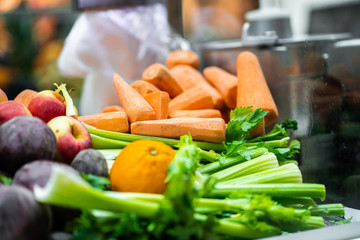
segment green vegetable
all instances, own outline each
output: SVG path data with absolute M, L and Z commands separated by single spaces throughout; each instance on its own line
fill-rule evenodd
M 73 101 L 68 92 L 66 88 L 66 84 L 60 84 L 60 86 L 58 86 L 55 82 L 54 85 L 58 88 L 54 91 L 58 93 L 61 91 L 65 100 L 66 104 L 66 116 L 75 117 L 77 117 L 78 114 L 77 113 L 74 106 Z
M 267 153 L 260 156 L 245 162 L 240 163 L 231 167 L 225 168 L 225 169 L 212 174 L 211 176 L 218 181 L 222 181 L 232 179 L 254 173 L 269 169 L 279 167 L 276 157 L 273 153 Z
M 226 131 L 226 143 L 235 141 L 242 142 L 247 138 L 249 134 L 257 125 L 261 124 L 264 117 L 268 112 L 261 109 L 262 108 L 256 108 L 253 112 L 251 106 L 246 108 L 242 107 L 237 107 L 230 112 L 230 120 L 228 123 Z
M 95 188 L 103 190 L 110 190 L 110 182 L 109 178 L 103 177 L 98 176 L 90 174 L 81 174 L 81 177 L 86 181 L 92 186 Z
M 241 192 L 245 192 L 255 194 L 263 194 L 275 197 L 290 197 L 288 198 L 297 197 L 305 197 L 318 198 L 324 200 L 325 198 L 325 187 L 323 184 L 307 183 L 270 183 L 266 184 L 243 184 L 239 185 L 225 184 L 219 184 L 215 185 L 215 189 L 209 194 L 209 197 L 229 197 L 232 193 Z
M 220 182 L 219 184 L 241 185 L 242 184 L 266 183 L 302 183 L 302 176 L 300 170 L 297 165 L 292 163 L 288 163 L 279 167 L 274 167 L 264 170 L 259 170 L 247 175 L 234 178 L 232 178 L 229 180 Z
M 158 137 L 139 135 L 124 133 L 115 132 L 98 129 L 87 124 L 83 123 L 89 132 L 91 136 L 91 138 L 95 140 L 95 146 L 92 146 L 96 149 L 108 149 L 121 148 L 125 147 L 129 143 L 138 140 L 144 139 L 148 139 L 162 142 L 174 148 L 178 148 L 178 144 L 180 143 L 180 140 L 176 139 Z M 194 141 L 198 147 L 204 150 L 211 150 L 219 152 L 224 151 L 224 146 L 220 143 L 215 143 L 198 141 Z M 100 142 L 103 141 L 103 143 Z

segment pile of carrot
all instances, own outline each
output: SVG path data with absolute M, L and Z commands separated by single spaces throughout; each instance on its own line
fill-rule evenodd
M 225 141 L 226 126 L 230 111 L 236 107 L 260 107 L 269 112 L 264 119 L 263 124 L 251 133 L 255 136 L 265 134 L 265 126 L 272 124 L 277 120 L 278 114 L 277 108 L 267 84 L 257 57 L 255 54 L 246 51 L 239 54 L 237 60 L 237 75 L 232 74 L 217 66 L 206 67 L 201 71 L 199 67 L 199 58 L 196 53 L 192 51 L 176 50 L 169 54 L 164 64 L 160 63 L 155 63 L 147 67 L 142 75 L 142 79 L 129 84 L 118 74 L 114 72 L 113 79 L 114 88 L 119 98 L 119 104 L 105 107 L 101 113 L 87 116 L 80 116 L 79 120 L 87 124 L 100 129 L 112 131 L 159 137 L 177 138 L 190 132 L 194 140 L 213 142 L 221 142 Z

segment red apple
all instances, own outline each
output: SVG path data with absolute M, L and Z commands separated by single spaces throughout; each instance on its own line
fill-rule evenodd
M 52 119 L 59 116 L 65 116 L 66 114 L 66 105 L 64 99 L 60 94 L 50 90 L 44 90 L 35 95 L 31 100 L 28 105 L 28 108 L 33 116 L 37 117 L 41 119 L 46 122 L 48 122 Z
M 56 136 L 58 149 L 57 150 L 57 160 L 64 163 L 70 164 L 75 157 L 81 150 L 91 148 L 92 144 L 91 138 L 89 133 L 85 126 L 79 121 L 72 117 L 64 116 L 60 116 L 54 118 L 48 122 L 48 125 L 52 130 Z
M 0 125 L 13 118 L 19 116 L 31 116 L 31 114 L 29 110 L 22 104 L 18 102 L 11 100 L 3 102 L 0 103 Z
M 3 102 L 8 101 L 8 98 L 5 92 L 0 88 L 0 103 Z

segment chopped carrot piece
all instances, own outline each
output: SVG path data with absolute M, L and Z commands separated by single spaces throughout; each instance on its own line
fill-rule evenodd
M 211 96 L 208 92 L 204 91 L 203 88 L 199 87 L 195 87 L 193 88 L 188 90 L 179 95 L 171 100 L 170 99 L 169 106 L 169 112 L 173 112 L 175 110 L 187 110 L 206 109 L 210 109 L 214 108 L 214 107 Z
M 129 86 L 131 86 L 137 90 L 142 96 L 144 96 L 148 94 L 157 91 L 161 91 L 157 87 L 150 83 L 146 81 L 141 80 L 137 80 L 139 81 L 136 81 Z
M 128 118 L 126 113 L 122 111 L 117 111 L 115 112 L 111 112 L 95 114 L 91 115 L 79 116 L 78 119 L 80 121 L 97 128 L 100 129 L 117 132 L 129 132 L 129 125 Z
M 184 91 L 184 90 L 178 82 L 171 74 L 167 68 L 162 64 L 158 63 L 156 63 L 151 65 L 143 72 L 142 79 L 154 85 L 161 90 L 164 91 L 168 92 L 169 96 L 172 98 L 178 95 Z
M 224 102 L 224 101 L 222 97 L 218 91 L 207 81 L 199 71 L 187 65 L 178 65 L 176 66 L 170 70 L 171 73 L 174 77 L 179 83 L 182 87 L 183 89 L 187 90 L 194 87 L 198 86 L 202 87 L 205 91 L 209 92 L 213 100 L 214 108 L 219 109 L 223 108 Z
M 198 110 L 175 110 L 169 113 L 169 118 L 190 117 L 205 118 L 221 118 L 222 116 L 220 111 L 216 109 L 200 109 Z
M 168 108 L 170 100 L 169 94 L 167 92 L 163 91 L 157 91 L 148 94 L 144 96 L 145 100 L 152 106 L 155 112 L 155 119 L 164 119 L 168 118 Z
M 168 69 L 172 69 L 174 66 L 179 65 L 188 65 L 196 69 L 199 69 L 199 56 L 194 52 L 190 50 L 184 50 L 178 49 L 173 51 L 167 56 L 166 61 L 166 65 Z
M 132 87 L 123 80 L 118 74 L 114 73 L 113 78 L 113 82 L 116 92 L 123 107 L 128 117 L 130 122 L 145 120 L 151 120 L 155 119 L 155 112 L 149 103 Z
M 152 120 L 135 122 L 131 124 L 131 133 L 134 134 L 152 136 L 172 138 L 180 138 L 180 136 L 185 135 L 190 133 L 193 139 L 196 140 L 211 142 L 223 142 L 225 139 L 225 135 L 226 129 L 224 120 L 221 118 L 169 118 L 171 119 Z
M 235 108 L 236 106 L 237 87 L 238 81 L 237 76 L 230 73 L 216 66 L 210 66 L 205 68 L 204 68 L 203 72 L 205 79 L 209 81 L 220 93 L 222 96 L 224 100 L 226 105 L 230 108 Z

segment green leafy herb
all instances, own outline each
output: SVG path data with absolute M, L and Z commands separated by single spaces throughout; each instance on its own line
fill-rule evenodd
M 81 177 L 91 185 L 95 188 L 103 190 L 110 190 L 110 179 L 108 178 L 98 176 L 90 174 L 81 174 Z
M 244 142 L 248 135 L 257 125 L 261 124 L 264 117 L 268 112 L 260 108 L 256 108 L 253 112 L 251 107 L 237 107 L 231 111 L 230 116 L 230 120 L 228 123 L 226 133 L 226 143 L 235 141 Z

